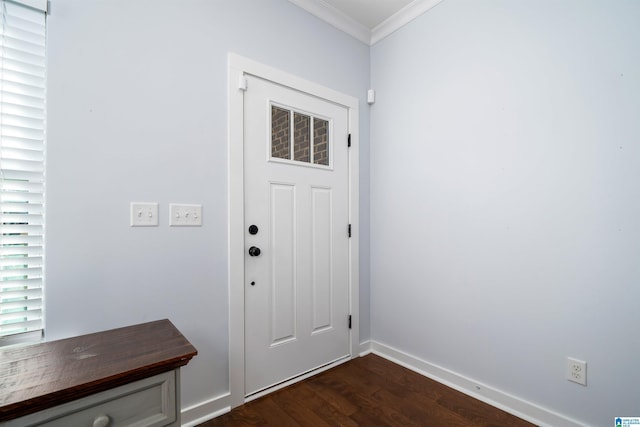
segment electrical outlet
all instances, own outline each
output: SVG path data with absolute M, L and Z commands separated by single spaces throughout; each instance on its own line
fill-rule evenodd
M 587 384 L 587 362 L 569 357 L 567 359 L 567 365 L 566 378 L 570 381 L 586 386 Z
M 132 227 L 145 226 L 158 226 L 158 203 L 150 203 L 130 202 L 130 224 Z
M 202 205 L 196 204 L 170 204 L 170 217 L 169 226 L 202 226 Z

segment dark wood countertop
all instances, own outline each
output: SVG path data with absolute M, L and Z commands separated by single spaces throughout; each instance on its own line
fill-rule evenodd
M 0 421 L 6 421 L 49 408 L 99 392 L 185 366 L 198 352 L 168 319 L 65 339 L 25 346 L 0 347 Z

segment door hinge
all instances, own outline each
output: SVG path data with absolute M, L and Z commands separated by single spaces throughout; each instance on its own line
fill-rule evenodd
M 349 315 L 348 320 L 348 328 L 351 329 L 352 329 L 352 315 Z
M 351 134 L 348 134 L 348 147 L 351 147 Z
M 349 224 L 348 227 L 348 236 L 350 239 L 352 235 L 351 228 L 351 224 Z

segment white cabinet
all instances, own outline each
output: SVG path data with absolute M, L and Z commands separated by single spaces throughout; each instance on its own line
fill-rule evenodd
M 33 427 L 37 426 L 50 427 L 82 427 L 153 427 L 180 426 L 179 392 L 178 388 L 179 380 L 179 369 L 167 372 L 92 395 L 0 424 L 0 427 Z
M 179 369 L 134 382 L 32 414 L 3 423 L 0 423 L 0 427 L 73 427 L 77 426 L 98 427 L 153 427 L 180 426 L 180 413 L 178 399 L 179 394 L 178 385 Z

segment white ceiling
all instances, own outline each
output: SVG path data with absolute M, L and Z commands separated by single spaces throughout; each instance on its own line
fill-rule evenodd
M 371 30 L 378 25 L 395 14 L 414 1 L 412 0 L 323 0 Z
M 435 6 L 444 0 L 288 0 L 292 3 L 304 9 L 335 27 L 370 45 L 374 44 Z

